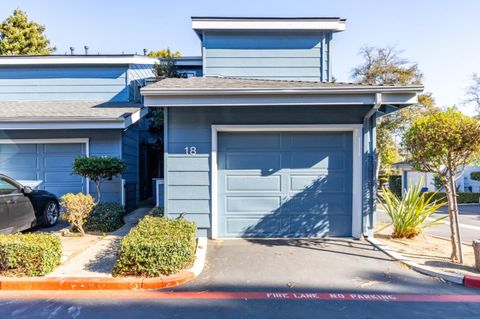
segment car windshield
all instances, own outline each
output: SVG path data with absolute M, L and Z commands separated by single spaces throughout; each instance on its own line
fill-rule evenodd
M 18 192 L 18 188 L 16 186 L 9 182 L 3 179 L 0 179 L 0 195 L 7 195 Z

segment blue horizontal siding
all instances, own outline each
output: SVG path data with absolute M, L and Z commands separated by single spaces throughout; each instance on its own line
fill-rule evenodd
M 177 216 L 183 213 L 196 222 L 199 228 L 204 230 L 210 228 L 210 174 L 211 124 L 351 124 L 361 124 L 369 106 L 360 107 L 342 106 L 323 106 L 319 107 L 303 106 L 247 107 L 215 107 L 196 108 L 187 107 L 181 108 L 169 108 L 168 117 L 167 174 L 166 183 L 168 199 L 166 205 L 166 211 L 169 216 Z M 185 154 L 185 147 L 192 147 L 196 147 L 197 155 L 191 156 Z
M 126 67 L 95 67 L 91 66 L 87 67 L 55 66 L 37 66 L 35 67 L 7 67 L 0 68 L 0 101 L 23 100 L 35 100 L 39 101 L 60 100 L 96 100 L 129 101 L 129 95 L 126 80 Z
M 270 79 L 316 81 L 328 81 L 330 77 L 330 46 L 331 34 L 327 32 L 282 32 L 240 31 L 232 32 L 206 31 L 203 40 L 203 50 L 204 60 L 203 71 L 206 76 L 227 76 L 258 79 Z

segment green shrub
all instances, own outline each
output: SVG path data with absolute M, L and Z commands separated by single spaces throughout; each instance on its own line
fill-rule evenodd
M 480 195 L 480 193 L 476 192 L 460 192 L 458 193 L 457 194 L 457 203 L 460 204 L 475 203 L 479 203 Z M 443 192 L 434 193 L 428 192 L 424 195 L 429 196 L 435 194 L 434 197 L 435 200 L 439 200 L 446 201 L 446 194 Z
M 114 177 L 123 174 L 127 168 L 125 161 L 116 157 L 102 156 L 103 157 L 92 156 L 88 157 L 84 156 L 79 156 L 74 159 L 72 169 L 73 173 L 90 179 L 95 184 L 97 193 L 95 205 L 96 204 L 100 203 L 101 195 L 101 185 L 106 180 L 110 180 Z
M 477 181 L 480 181 L 480 172 L 478 171 L 474 172 L 471 172 L 470 175 L 470 179 Z
M 192 265 L 195 258 L 196 236 L 196 225 L 192 222 L 187 221 L 183 219 L 171 219 L 147 215 L 123 239 L 120 244 L 117 261 L 116 261 L 113 273 L 116 276 L 135 276 L 154 277 L 173 274 Z
M 89 215 L 86 223 L 85 224 L 85 229 L 88 231 L 111 232 L 116 230 L 124 225 L 123 217 L 124 213 L 123 207 L 117 203 L 100 203 L 94 208 L 93 212 Z
M 164 215 L 164 208 L 162 207 L 154 207 L 150 212 L 149 214 L 155 216 L 163 217 Z
M 53 271 L 55 267 L 59 265 L 62 253 L 61 242 L 58 236 L 51 234 L 16 234 L 12 235 L 0 235 L 0 274 L 4 276 L 43 276 Z
M 444 201 L 434 201 L 435 194 L 428 195 L 422 194 L 423 179 L 416 185 L 410 185 L 404 194 L 401 200 L 390 190 L 384 187 L 381 196 L 383 200 L 380 204 L 392 221 L 394 230 L 392 236 L 394 238 L 412 238 L 421 233 L 424 228 L 440 224 L 439 221 L 448 216 L 444 216 L 432 221 L 426 220 L 442 206 L 446 204 Z
M 392 175 L 388 177 L 389 188 L 397 197 L 401 198 L 402 196 L 402 180 L 401 176 L 397 175 Z

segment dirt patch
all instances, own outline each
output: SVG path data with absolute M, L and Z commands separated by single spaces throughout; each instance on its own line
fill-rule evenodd
M 420 235 L 413 239 L 394 239 L 390 236 L 393 230 L 392 226 L 379 225 L 375 233 L 375 239 L 387 246 L 400 253 L 406 257 L 419 264 L 428 266 L 446 272 L 467 275 L 480 275 L 474 268 L 475 259 L 472 245 L 466 244 L 462 245 L 464 256 L 464 264 L 462 265 L 450 262 L 451 246 L 450 240 L 431 236 L 426 234 Z

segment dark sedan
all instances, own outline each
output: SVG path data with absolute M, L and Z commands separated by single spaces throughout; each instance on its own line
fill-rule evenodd
M 48 191 L 40 190 L 34 190 L 28 186 L 24 186 L 6 175 L 0 174 L 0 233 L 5 234 L 10 234 L 31 228 L 38 225 L 41 225 L 49 227 L 54 225 L 58 222 L 59 216 L 59 202 L 56 196 Z

